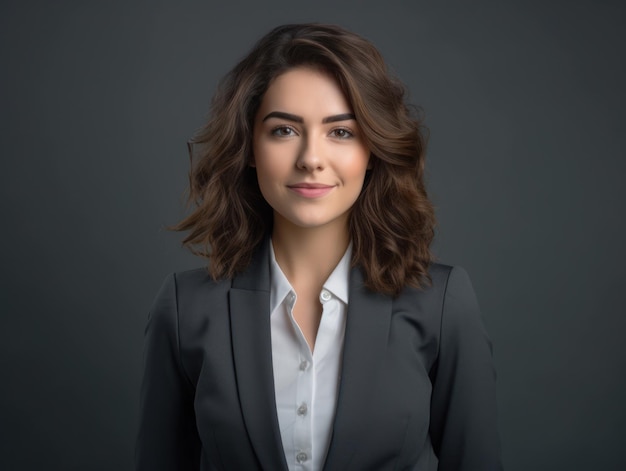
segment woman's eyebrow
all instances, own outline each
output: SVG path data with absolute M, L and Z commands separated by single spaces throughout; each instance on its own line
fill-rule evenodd
M 301 116 L 279 111 L 273 111 L 268 114 L 263 118 L 262 122 L 264 122 L 268 119 L 273 118 L 278 118 L 288 120 L 293 122 L 302 123 L 305 121 Z M 322 123 L 326 124 L 327 123 L 350 120 L 356 120 L 355 115 L 351 113 L 344 113 L 323 118 Z
M 264 117 L 262 121 L 264 122 L 268 119 L 273 118 L 273 117 L 287 120 L 299 123 L 303 123 L 304 121 L 302 117 L 288 113 L 284 112 L 277 111 L 273 111 L 268 114 Z
M 350 120 L 354 120 L 356 119 L 354 114 L 350 113 L 342 113 L 344 114 L 340 114 L 327 117 L 322 120 L 322 123 L 330 123 L 334 122 Z

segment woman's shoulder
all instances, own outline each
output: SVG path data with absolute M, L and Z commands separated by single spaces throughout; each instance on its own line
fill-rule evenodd
M 430 279 L 425 282 L 423 287 L 419 288 L 409 288 L 400 298 L 406 297 L 408 302 L 417 303 L 422 306 L 427 306 L 430 311 L 434 310 L 442 312 L 451 299 L 464 301 L 469 304 L 473 304 L 476 302 L 473 288 L 468 273 L 463 267 L 434 262 L 429 265 L 428 272 Z
M 433 263 L 429 271 L 432 281 L 431 288 L 441 318 L 441 328 L 451 333 L 452 331 L 469 332 L 473 330 L 480 331 L 484 335 L 480 310 L 474 288 L 467 272 L 464 267 Z
M 426 280 L 421 288 L 412 288 L 410 291 L 421 296 L 433 296 L 437 297 L 445 294 L 451 281 L 452 281 L 454 285 L 459 278 L 469 278 L 465 269 L 461 267 L 438 262 L 430 262 L 428 269 L 428 279 Z
M 212 278 L 207 267 L 199 267 L 197 268 L 171 272 L 168 276 L 173 277 L 178 285 L 191 287 L 196 286 L 206 286 L 226 280 L 219 280 L 217 281 Z
M 455 267 L 454 266 L 438 262 L 432 262 L 429 266 L 428 273 L 431 279 L 431 286 L 437 288 L 445 287 L 449 276 L 452 271 Z
M 227 292 L 231 285 L 231 279 L 226 279 L 216 280 L 212 278 L 206 266 L 199 268 L 171 272 L 164 278 L 160 292 L 168 292 L 173 293 L 178 303 L 201 298 L 206 299 L 218 294 Z
M 429 276 L 431 277 L 432 287 L 447 292 L 451 287 L 453 291 L 459 287 L 471 287 L 471 283 L 470 278 L 467 272 L 463 267 L 456 265 L 450 265 L 436 262 L 432 262 L 429 267 Z
M 169 273 L 163 281 L 160 289 L 153 301 L 150 311 L 149 323 L 154 325 L 153 329 L 167 331 L 172 329 L 176 330 L 181 329 L 180 336 L 196 327 L 198 322 L 201 322 L 204 316 L 228 311 L 228 294 L 231 284 L 231 280 L 214 280 L 206 268 L 199 268 Z

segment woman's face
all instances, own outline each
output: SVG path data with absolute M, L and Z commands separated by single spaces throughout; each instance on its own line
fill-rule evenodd
M 254 121 L 252 164 L 256 169 L 260 189 L 264 197 L 273 209 L 275 224 L 292 224 L 300 227 L 313 228 L 331 224 L 346 229 L 350 210 L 362 190 L 365 174 L 368 167 L 370 153 L 363 140 L 362 135 L 351 108 L 337 82 L 330 75 L 312 68 L 300 67 L 285 72 L 272 81 L 263 98 Z

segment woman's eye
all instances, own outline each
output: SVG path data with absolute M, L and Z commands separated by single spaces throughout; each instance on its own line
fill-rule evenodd
M 290 127 L 286 126 L 281 126 L 272 130 L 272 135 L 280 137 L 288 137 L 292 136 L 296 134 L 294 130 Z
M 334 130 L 333 129 L 332 134 L 336 137 L 342 139 L 344 139 L 349 138 L 353 136 L 352 132 L 347 129 L 341 128 L 339 128 Z

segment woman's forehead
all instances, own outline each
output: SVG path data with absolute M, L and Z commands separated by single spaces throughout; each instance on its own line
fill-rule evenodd
M 351 106 L 335 78 L 328 73 L 312 67 L 299 67 L 288 70 L 276 77 L 270 84 L 263 97 L 259 110 L 262 119 L 266 114 L 276 110 L 304 117 L 317 118 L 352 112 Z

